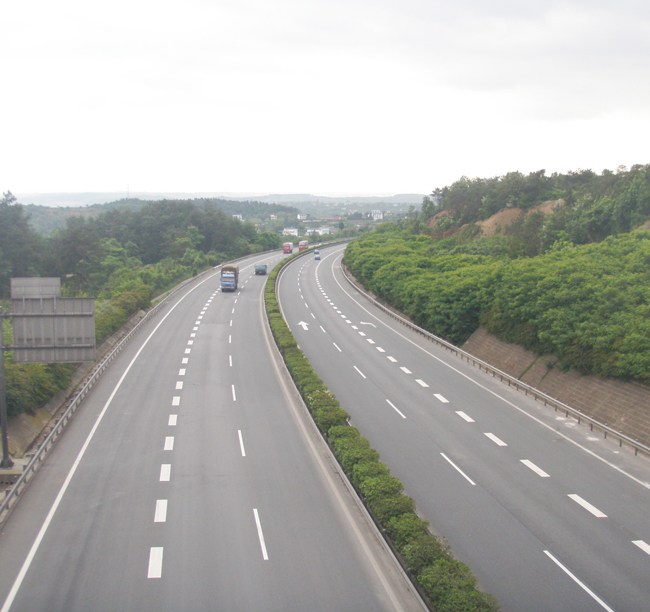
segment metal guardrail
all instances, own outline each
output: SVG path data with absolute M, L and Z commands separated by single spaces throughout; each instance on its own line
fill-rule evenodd
M 507 382 L 509 386 L 514 386 L 519 391 L 523 391 L 526 395 L 530 395 L 537 401 L 544 401 L 545 406 L 550 405 L 557 411 L 563 411 L 566 417 L 570 416 L 576 419 L 579 424 L 585 422 L 590 425 L 591 431 L 598 430 L 602 432 L 605 439 L 609 436 L 618 439 L 620 448 L 624 443 L 635 449 L 635 456 L 640 451 L 650 456 L 650 447 L 649 447 L 571 407 L 541 391 L 500 370 L 416 325 L 403 316 L 383 304 L 358 283 L 350 274 L 345 265 L 341 262 L 341 269 L 344 276 L 351 285 L 384 312 L 399 322 L 420 334 L 431 341 L 455 354 L 495 377 L 499 377 L 502 382 Z
M 196 276 L 183 281 L 168 293 L 153 307 L 146 314 L 133 328 L 100 362 L 95 368 L 81 389 L 72 400 L 65 411 L 59 418 L 46 438 L 40 445 L 28 464 L 24 467 L 23 472 L 12 486 L 5 491 L 5 496 L 0 505 L 0 527 L 4 524 L 14 506 L 50 451 L 85 398 L 109 365 L 125 347 L 141 327 L 163 307 L 172 296 L 199 277 L 214 271 L 216 268 L 211 268 Z

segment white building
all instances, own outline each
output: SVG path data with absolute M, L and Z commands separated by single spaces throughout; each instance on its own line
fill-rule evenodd
M 288 236 L 298 236 L 298 229 L 294 228 L 284 228 L 283 231 L 283 235 Z
M 240 214 L 232 214 L 233 218 L 240 219 L 238 220 L 243 221 L 243 216 Z
M 374 221 L 383 219 L 383 214 L 381 210 L 372 210 L 371 214 Z

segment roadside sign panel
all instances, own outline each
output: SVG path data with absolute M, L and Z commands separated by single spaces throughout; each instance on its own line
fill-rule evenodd
M 44 278 L 11 278 L 11 299 L 34 298 L 43 298 L 60 297 L 61 293 L 60 284 L 60 277 L 46 277 Z
M 12 299 L 12 308 L 14 359 L 15 363 L 44 363 L 94 361 L 95 353 L 94 298 L 63 298 L 53 297 L 49 298 Z

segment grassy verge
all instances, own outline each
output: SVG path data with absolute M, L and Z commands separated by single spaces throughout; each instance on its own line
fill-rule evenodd
M 370 447 L 369 441 L 347 422 L 349 416 L 312 368 L 283 319 L 276 297 L 276 281 L 281 268 L 294 258 L 284 260 L 270 272 L 265 291 L 266 310 L 274 338 L 290 373 L 317 426 L 328 441 L 338 461 L 405 566 L 411 578 L 436 612 L 495 612 L 500 608 L 494 597 L 479 590 L 470 568 L 453 557 L 447 545 L 429 531 L 427 522 L 417 515 L 414 500 L 403 493 L 403 485 L 380 460 L 379 453 Z

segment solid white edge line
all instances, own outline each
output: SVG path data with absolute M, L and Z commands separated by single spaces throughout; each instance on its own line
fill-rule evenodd
M 268 560 L 268 556 L 261 525 L 257 509 L 253 509 L 256 524 L 260 543 L 262 551 L 262 555 L 264 560 Z
M 465 478 L 471 485 L 475 486 L 476 484 L 473 480 L 466 475 L 460 468 L 443 453 L 441 453 L 441 456 Z
M 238 430 L 238 434 L 240 445 L 240 446 L 242 457 L 245 457 L 246 455 L 244 445 L 243 438 L 241 430 Z
M 147 579 L 154 579 L 161 578 L 162 574 L 163 551 L 163 547 L 151 547 L 149 561 Z
M 406 417 L 390 400 L 386 399 L 387 403 L 403 418 L 406 419 Z
M 168 499 L 160 499 L 156 501 L 156 505 L 154 518 L 154 522 L 166 522 L 167 509 L 168 505 Z
M 577 503 L 592 514 L 598 518 L 607 518 L 607 515 L 591 504 L 578 495 L 576 494 L 568 494 L 568 497 Z
M 545 478 L 549 478 L 550 475 L 537 466 L 531 461 L 526 459 L 520 460 L 523 464 L 534 472 L 539 476 Z
M 616 612 L 610 607 L 601 599 L 588 587 L 580 580 L 567 568 L 558 560 L 547 550 L 544 550 L 544 553 L 559 567 L 586 592 L 608 612 Z
M 7 597 L 0 612 L 9 612 L 16 595 L 56 511 L 90 443 L 104 416 L 121 385 L 135 362 L 150 340 L 174 309 L 192 292 L 201 285 L 218 274 L 214 274 L 199 283 L 178 300 L 156 326 L 136 353 L 120 378 L 113 391 L 109 397 L 87 437 L 64 482 L 45 520 Z

